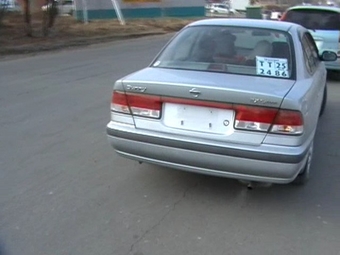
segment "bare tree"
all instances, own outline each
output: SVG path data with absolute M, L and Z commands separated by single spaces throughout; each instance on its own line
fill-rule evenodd
M 2 23 L 2 21 L 7 11 L 8 5 L 7 6 L 6 2 L 1 2 L 0 5 L 0 26 Z
M 4 5 L 0 5 L 0 26 L 2 24 L 2 20 L 3 20 L 7 11 L 7 7 Z
M 31 15 L 30 4 L 31 4 L 30 0 L 23 0 L 24 19 L 24 21 L 26 25 L 26 35 L 30 37 L 32 37 L 32 30 L 31 19 Z
M 43 13 L 42 18 L 42 31 L 44 36 L 48 35 L 50 30 L 53 26 L 55 22 L 56 17 L 58 13 L 58 8 L 57 4 L 58 4 L 56 0 L 43 0 L 45 1 L 42 9 Z M 31 8 L 31 0 L 22 0 L 22 4 L 24 16 L 24 20 L 26 28 L 26 35 L 30 37 L 34 36 L 33 35 L 32 33 Z
M 42 28 L 43 34 L 44 36 L 48 36 L 50 30 L 53 26 L 55 22 L 56 17 L 58 14 L 58 2 L 55 0 L 45 0 L 45 4 L 46 8 L 44 11 L 43 15 Z

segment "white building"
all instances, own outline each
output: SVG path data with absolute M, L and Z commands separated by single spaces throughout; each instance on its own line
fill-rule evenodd
M 145 18 L 168 17 L 199 17 L 205 15 L 205 0 L 116 0 L 125 18 Z M 89 19 L 99 19 L 116 18 L 117 16 L 113 6 L 113 0 L 75 0 L 76 16 L 78 19 L 82 19 L 83 15 L 84 5 L 86 3 L 88 16 Z

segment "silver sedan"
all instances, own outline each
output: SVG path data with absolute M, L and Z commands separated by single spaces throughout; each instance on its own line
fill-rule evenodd
M 335 53 L 325 51 L 320 57 L 314 41 L 308 30 L 296 24 L 275 21 L 242 19 L 210 19 L 195 22 L 187 26 L 174 36 L 149 66 L 116 81 L 113 88 L 111 107 L 111 120 L 107 126 L 108 140 L 119 155 L 135 160 L 193 172 L 248 181 L 278 183 L 304 183 L 308 180 L 313 152 L 313 142 L 319 118 L 325 108 L 327 98 L 326 71 L 323 61 L 334 61 L 337 57 Z

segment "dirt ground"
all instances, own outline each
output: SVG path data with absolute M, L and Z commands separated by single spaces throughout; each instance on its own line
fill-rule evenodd
M 92 21 L 87 24 L 77 21 L 73 17 L 67 16 L 61 16 L 57 18 L 55 26 L 48 37 L 42 37 L 42 31 L 41 14 L 32 14 L 33 34 L 32 38 L 25 36 L 23 16 L 18 13 L 8 13 L 0 26 L 0 56 L 31 53 L 63 48 L 88 45 L 101 42 L 105 42 L 129 38 L 173 32 L 177 31 L 187 24 L 198 19 L 171 19 L 167 18 L 153 19 L 141 19 L 127 20 L 125 25 L 120 25 L 117 19 L 109 20 L 102 20 Z

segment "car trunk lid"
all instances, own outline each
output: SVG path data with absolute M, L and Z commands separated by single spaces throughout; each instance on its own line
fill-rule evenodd
M 143 100 L 133 98 L 142 107 L 135 107 L 134 122 L 137 129 L 160 132 L 182 136 L 237 143 L 260 144 L 266 136 L 265 130 L 272 124 L 254 124 L 248 121 L 252 114 L 257 114 L 261 120 L 276 113 L 281 104 L 283 99 L 294 84 L 295 80 L 283 79 L 276 79 L 268 77 L 245 76 L 221 73 L 166 69 L 149 67 L 124 78 L 123 85 L 126 93 L 133 95 L 141 95 Z M 162 105 L 159 114 L 154 118 L 145 118 L 144 114 L 154 114 L 159 105 Z M 152 112 L 142 111 L 146 108 L 152 108 Z M 245 124 L 251 131 L 244 129 Z M 248 125 L 255 125 L 254 128 Z

